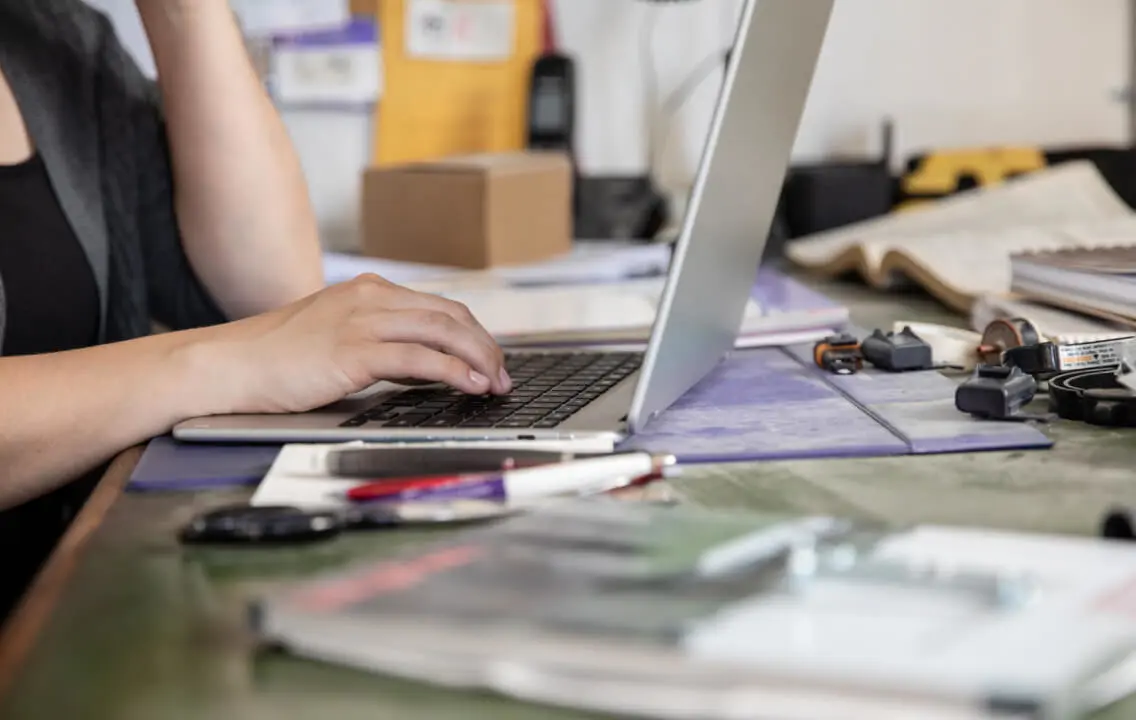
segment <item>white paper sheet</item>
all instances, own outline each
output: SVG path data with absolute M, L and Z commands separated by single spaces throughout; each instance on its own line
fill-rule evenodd
M 329 284 L 343 282 L 363 273 L 375 273 L 399 284 L 438 281 L 461 281 L 463 286 L 536 285 L 557 285 L 608 282 L 666 274 L 672 252 L 668 245 L 632 243 L 613 241 L 578 241 L 571 252 L 564 256 L 541 262 L 481 271 L 472 271 L 443 266 L 394 261 L 349 254 L 329 253 L 324 255 L 325 280 Z
M 274 95 L 279 103 L 292 106 L 346 108 L 369 108 L 380 98 L 383 84 L 382 58 L 377 28 L 373 20 L 355 20 L 341 30 L 290 35 L 274 43 L 272 61 Z

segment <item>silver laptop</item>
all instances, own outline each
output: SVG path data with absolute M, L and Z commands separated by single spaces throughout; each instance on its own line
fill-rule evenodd
M 507 363 L 515 389 L 508 397 L 471 397 L 441 386 L 408 388 L 385 385 L 313 412 L 285 415 L 232 415 L 196 418 L 177 425 L 174 436 L 187 441 L 280 442 L 409 441 L 460 439 L 553 439 L 596 434 L 623 435 L 636 432 L 712 371 L 733 347 L 773 218 L 834 0 L 746 0 L 733 52 L 649 344 L 644 353 L 593 352 L 510 353 Z

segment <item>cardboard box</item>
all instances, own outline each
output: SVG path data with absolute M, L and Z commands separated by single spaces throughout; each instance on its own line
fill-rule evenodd
M 371 168 L 364 173 L 362 251 L 370 256 L 394 260 L 438 264 L 474 269 L 539 261 L 569 252 L 572 244 L 572 169 L 568 158 L 561 153 L 521 152 L 457 157 L 398 166 Z

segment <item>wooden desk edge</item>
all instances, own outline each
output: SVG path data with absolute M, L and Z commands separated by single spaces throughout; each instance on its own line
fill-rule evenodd
M 39 573 L 24 597 L 0 633 L 0 697 L 4 696 L 20 667 L 31 651 L 55 609 L 91 536 L 102 524 L 110 510 L 125 490 L 128 481 L 143 451 L 141 446 L 122 452 L 111 464 Z

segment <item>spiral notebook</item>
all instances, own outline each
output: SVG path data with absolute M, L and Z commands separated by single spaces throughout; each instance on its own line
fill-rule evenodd
M 1136 248 L 1136 216 L 1089 161 L 1064 163 L 991 187 L 975 189 L 919 208 L 900 212 L 795 240 L 786 249 L 787 256 L 799 266 L 831 276 L 857 271 L 870 285 L 884 290 L 904 281 L 917 283 L 948 306 L 965 314 L 979 295 L 1008 293 L 1011 289 L 1011 258 L 1022 253 L 1123 246 Z

